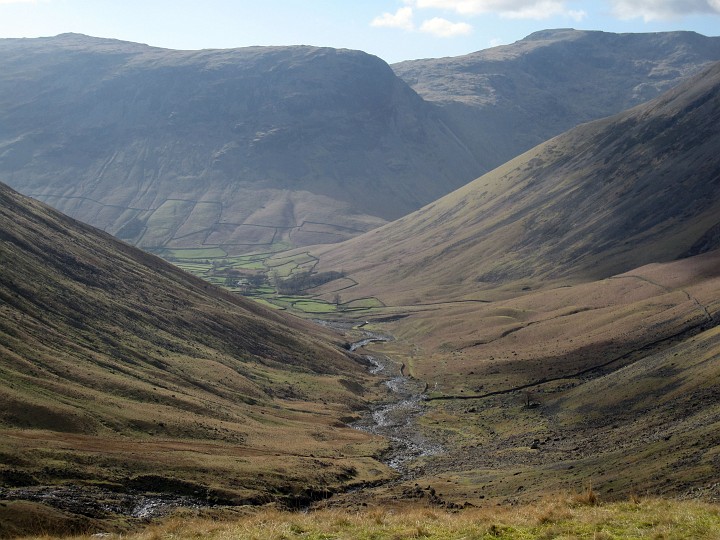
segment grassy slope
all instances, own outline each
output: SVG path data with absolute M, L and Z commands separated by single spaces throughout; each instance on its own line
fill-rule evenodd
M 298 493 L 322 484 L 323 488 L 375 478 L 382 474 L 370 456 L 379 443 L 358 432 L 342 426 L 337 420 L 363 405 L 363 395 L 349 392 L 341 382 L 346 378 L 365 384 L 365 368 L 346 356 L 316 327 L 277 314 L 211 286 L 155 258 L 0 186 L 0 401 L 0 479 L 4 483 L 50 483 L 58 481 L 87 481 L 162 490 L 162 481 L 142 483 L 143 474 L 194 482 L 228 500 L 257 500 Z
M 359 285 L 342 293 L 346 296 L 376 296 L 386 304 L 413 304 L 462 298 L 494 299 L 505 289 L 516 292 L 525 287 L 546 286 L 550 280 L 601 279 L 647 263 L 671 260 L 687 253 L 717 247 L 717 217 L 720 211 L 720 163 L 716 149 L 720 143 L 717 125 L 720 120 L 720 63 L 713 68 L 652 102 L 611 118 L 583 125 L 549 141 L 432 204 L 397 221 L 342 244 L 309 250 L 320 259 L 319 270 L 344 269 Z

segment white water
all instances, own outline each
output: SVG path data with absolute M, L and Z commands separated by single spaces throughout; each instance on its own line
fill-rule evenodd
M 383 436 L 391 441 L 390 449 L 384 461 L 387 465 L 401 473 L 407 474 L 413 462 L 420 458 L 439 454 L 443 452 L 442 447 L 429 441 L 422 436 L 417 427 L 417 418 L 424 413 L 424 383 L 398 373 L 384 383 L 389 391 L 389 400 L 373 407 L 367 417 L 353 424 L 356 429 Z M 376 374 L 383 372 L 399 372 L 399 367 L 388 359 L 365 356 L 373 366 L 369 372 Z

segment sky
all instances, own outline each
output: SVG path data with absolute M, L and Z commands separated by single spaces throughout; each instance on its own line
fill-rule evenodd
M 257 45 L 311 45 L 364 50 L 391 63 L 411 59 L 456 56 L 516 41 L 536 31 L 551 28 L 571 28 L 624 33 L 690 30 L 709 36 L 720 35 L 720 0 L 332 0 L 0 0 L 0 38 L 52 36 L 69 31 L 100 37 L 113 38 L 176 49 L 230 48 Z

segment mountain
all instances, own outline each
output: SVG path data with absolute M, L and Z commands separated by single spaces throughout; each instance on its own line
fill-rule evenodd
M 385 62 L 364 52 L 312 47 L 255 47 L 226 50 L 178 51 L 68 33 L 52 38 L 0 39 L 0 178 L 15 188 L 145 249 L 221 246 L 231 254 L 344 239 L 410 212 L 477 176 L 475 158 L 443 123 L 442 117 L 394 74 Z
M 579 124 L 615 114 L 656 97 L 720 58 L 720 37 L 707 37 L 691 32 L 665 32 L 645 34 L 624 34 L 566 29 L 538 31 L 517 42 L 457 57 L 407 61 L 392 65 L 396 73 L 426 100 L 441 106 L 455 132 L 471 147 L 485 172 L 498 166 L 531 148 Z
M 112 515 L 116 510 L 98 511 L 96 501 L 115 493 L 164 493 L 237 504 L 275 500 L 303 502 L 348 485 L 379 478 L 384 468 L 369 457 L 380 443 L 342 424 L 340 419 L 353 415 L 368 397 L 366 367 L 349 356 L 331 336 L 315 325 L 276 313 L 212 286 L 159 259 L 0 185 L 0 418 L 0 498 L 7 499 L 12 486 L 38 490 L 37 485 L 105 491 L 89 506 L 81 506 L 80 514 Z M 71 505 L 73 495 L 59 496 Z M 42 492 L 30 491 L 43 500 Z
M 339 245 L 319 247 L 311 252 L 320 258 L 319 270 L 342 268 L 358 285 L 345 290 L 343 296 L 376 296 L 386 304 L 412 304 L 453 299 L 491 299 L 510 291 L 541 287 L 561 279 L 563 283 L 601 279 L 648 263 L 668 261 L 720 247 L 718 234 L 720 209 L 720 129 L 720 62 L 658 98 L 619 115 L 580 126 L 537 147 L 432 204 L 397 221 Z
M 584 121 L 615 113 L 655 96 L 720 57 L 720 40 L 690 33 L 620 34 L 549 29 L 512 44 L 457 58 L 404 62 L 390 67 L 380 59 L 358 51 L 311 47 L 256 47 L 226 50 L 177 51 L 68 33 L 52 38 L 0 40 L 0 179 L 23 192 L 140 247 L 170 256 L 232 255 L 346 240 L 420 208 L 533 146 Z

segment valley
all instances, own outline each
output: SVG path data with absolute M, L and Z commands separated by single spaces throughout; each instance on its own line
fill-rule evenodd
M 423 310 L 407 308 L 403 318 L 376 325 L 395 334 L 396 340 L 370 345 L 374 355 L 385 355 L 399 361 L 417 388 L 410 402 L 420 396 L 421 415 L 401 413 L 417 424 L 413 432 L 443 451 L 423 453 L 410 464 L 402 480 L 365 491 L 386 504 L 416 496 L 413 485 L 432 486 L 435 506 L 506 504 L 539 500 L 549 493 L 575 492 L 590 484 L 602 500 L 622 499 L 629 493 L 687 497 L 695 492 L 712 501 L 720 496 L 713 478 L 720 412 L 712 396 L 717 379 L 718 331 L 718 254 L 643 268 L 598 282 L 526 294 L 504 301 L 447 304 Z M 334 504 L 358 504 L 352 494 L 336 496 Z
M 717 176 L 715 159 L 703 149 L 716 145 L 717 71 L 716 65 L 698 78 L 645 105 L 618 116 L 581 127 L 518 158 L 424 209 L 342 245 L 313 247 L 271 257 L 265 264 L 308 261 L 319 274 L 343 268 L 342 277 L 307 291 L 312 299 L 329 303 L 335 294 L 351 301 L 372 293 L 382 305 L 356 312 L 329 308 L 325 316 L 350 320 L 395 336 L 392 342 L 371 344 L 372 353 L 390 356 L 427 392 L 416 431 L 444 451 L 438 455 L 425 455 L 414 461 L 407 482 L 378 488 L 374 496 L 391 501 L 417 484 L 443 485 L 443 501 L 458 505 L 535 500 L 548 491 L 557 492 L 592 484 L 601 496 L 612 499 L 634 492 L 686 496 L 702 484 L 705 496 L 716 497 L 712 475 L 718 410 L 710 396 L 717 377 L 712 359 L 717 358 L 718 259 L 708 233 L 717 221 L 714 192 L 701 198 L 711 206 L 697 205 L 696 190 L 713 190 Z M 659 207 L 648 197 L 636 198 L 628 191 L 618 202 L 598 204 L 604 195 L 595 179 L 609 176 L 593 159 L 622 172 L 612 186 L 616 198 L 621 178 L 632 179 L 633 190 L 641 194 L 643 173 L 659 194 Z M 682 134 L 685 125 L 667 121 L 659 131 L 653 127 L 683 108 L 683 121 L 697 127 L 708 123 L 700 141 L 691 144 Z M 565 191 L 599 206 L 600 213 L 579 209 L 573 201 L 552 211 L 534 202 L 533 193 L 558 208 Z M 621 205 L 653 217 L 647 224 L 614 223 L 602 209 L 612 208 L 625 220 Z M 665 163 L 653 153 L 653 168 L 639 155 L 649 148 L 667 148 L 667 141 L 688 141 L 684 151 L 661 150 L 673 160 Z M 665 209 L 674 228 L 680 214 L 688 221 L 675 239 L 661 234 Z M 553 236 L 527 210 L 553 216 Z M 585 182 L 594 195 L 586 198 L 561 183 L 570 179 L 575 187 Z M 536 226 L 517 229 L 518 218 L 506 216 L 513 207 Z M 667 194 L 679 177 L 687 194 L 673 191 L 673 206 L 667 206 Z M 625 161 L 612 163 L 604 156 L 620 147 Z M 557 231 L 563 221 L 574 223 L 566 240 Z M 475 279 L 489 267 L 499 278 Z M 602 149 L 585 156 L 578 148 L 596 148 L 602 139 Z M 583 168 L 567 156 L 583 156 Z M 683 464 L 675 475 L 670 473 L 674 462 Z M 687 195 L 688 210 L 677 213 Z M 622 472 L 632 463 L 632 479 Z M 598 392 L 609 400 L 603 406 L 597 398 Z M 505 269 L 513 264 L 518 277 Z M 570 141 L 567 154 L 559 151 Z M 635 133 L 646 133 L 641 143 Z M 597 249 L 590 239 L 600 238 Z
M 136 537 L 371 538 L 594 538 L 712 538 L 720 529 L 720 400 L 720 129 L 719 39 L 681 33 L 633 36 L 549 29 L 509 45 L 458 58 L 405 62 L 392 67 L 364 52 L 314 47 L 255 47 L 227 50 L 175 51 L 72 34 L 34 40 L 0 40 L 0 120 L 0 208 L 0 537 L 98 534 Z M 584 83 L 559 79 L 552 102 L 569 101 L 554 122 L 531 123 L 523 109 L 547 119 L 542 69 L 562 53 L 573 66 L 585 50 Z M 500 132 L 492 116 L 513 126 L 528 121 L 527 130 Z M 606 108 L 590 97 L 612 89 Z M 38 73 L 55 82 L 51 92 L 39 83 Z M 80 75 L 63 77 L 64 70 L 82 64 Z
M 362 492 L 361 498 L 400 499 L 417 483 L 443 487 L 436 504 L 479 505 L 496 499 L 504 503 L 541 498 L 543 493 L 569 491 L 591 483 L 601 497 L 613 499 L 629 492 L 682 495 L 690 493 L 707 468 L 713 469 L 714 432 L 719 413 L 707 393 L 716 379 L 712 360 L 717 354 L 716 322 L 719 316 L 717 254 L 711 253 L 682 261 L 644 267 L 595 282 L 530 291 L 504 299 L 437 303 L 432 305 L 393 305 L 357 310 L 339 310 L 333 305 L 321 316 L 346 323 L 338 327 L 349 341 L 358 330 L 393 334 L 393 341 L 366 343 L 374 358 L 390 357 L 405 375 L 386 383 L 395 388 L 396 400 L 359 424 L 365 429 L 397 439 L 410 424 L 411 438 L 420 436 L 430 451 L 408 452 L 406 439 L 396 445 L 404 471 L 400 480 Z M 668 485 L 653 458 L 657 451 L 682 463 L 689 443 L 701 430 L 703 445 L 690 451 L 701 458 Z M 596 386 L 606 384 L 622 399 L 603 408 L 596 399 Z M 623 460 L 633 463 L 633 481 L 616 472 Z M 687 361 L 678 369 L 677 357 L 711 362 L 704 367 L 693 367 Z M 647 425 L 656 426 L 651 439 L 658 448 L 648 451 Z M 624 412 L 632 395 L 642 396 L 629 414 Z M 706 497 L 715 497 L 710 476 L 706 477 Z M 396 468 L 399 459 L 392 452 L 383 460 Z M 336 496 L 337 500 L 357 501 L 352 494 Z M 298 309 L 289 303 L 285 308 L 303 314 L 304 303 Z M 607 463 L 616 461 L 619 466 L 608 468 Z M 377 373 L 388 377 L 387 367 Z M 384 422 L 389 430 L 377 430 Z
M 601 497 L 613 499 L 634 492 L 683 497 L 699 488 L 709 498 L 717 498 L 714 475 L 718 410 L 711 396 L 717 383 L 718 255 L 709 233 L 717 223 L 716 194 L 695 198 L 693 190 L 714 190 L 719 177 L 715 159 L 701 148 L 716 146 L 718 103 L 718 65 L 699 77 L 628 113 L 579 127 L 531 151 L 435 203 L 376 231 L 339 245 L 310 248 L 320 272 L 341 267 L 357 285 L 345 291 L 346 298 L 372 291 L 385 305 L 377 317 L 393 317 L 382 325 L 397 340 L 373 347 L 404 363 L 409 374 L 428 385 L 428 400 L 419 422 L 421 432 L 444 448 L 444 454 L 419 461 L 425 472 L 416 483 L 442 487 L 443 498 L 459 505 L 501 499 L 505 504 L 592 484 Z M 684 120 L 696 127 L 710 121 L 699 140 L 678 151 L 647 152 L 691 139 L 683 135 Z M 657 207 L 643 184 L 643 175 L 663 202 Z M 611 183 L 604 167 L 622 171 Z M 631 227 L 626 218 L 645 215 L 647 223 L 636 217 Z M 687 210 L 676 212 L 687 195 Z M 321 293 L 334 286 L 331 282 L 315 291 Z M 654 157 L 651 167 L 640 154 Z M 681 123 L 672 122 L 682 108 Z M 670 222 L 665 226 L 663 212 L 668 211 Z M 604 158 L 611 151 L 618 162 Z M 625 180 L 632 190 L 618 187 Z M 572 150 L 560 152 L 567 141 Z

